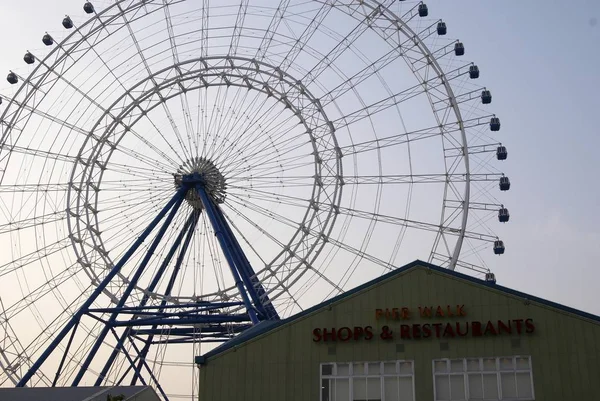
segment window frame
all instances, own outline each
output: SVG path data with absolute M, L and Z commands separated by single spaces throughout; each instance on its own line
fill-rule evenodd
M 356 361 L 334 362 L 324 362 L 319 364 L 319 400 L 323 401 L 323 380 L 334 379 L 348 379 L 348 389 L 349 401 L 353 401 L 354 397 L 354 379 L 360 379 L 379 378 L 381 401 L 385 401 L 385 392 L 384 383 L 386 377 L 403 378 L 410 378 L 412 390 L 412 401 L 416 401 L 415 386 L 415 365 L 414 360 L 388 360 L 384 361 Z M 367 374 L 354 374 L 354 369 L 356 364 L 362 364 Z M 369 364 L 379 364 L 379 373 L 373 375 L 369 371 Z M 395 373 L 385 373 L 385 364 L 395 363 Z M 338 375 L 338 365 L 348 365 L 348 374 Z M 410 363 L 410 373 L 402 373 L 400 363 Z M 323 366 L 332 364 L 332 375 L 323 375 Z
M 496 382 L 498 399 L 486 398 L 482 398 L 481 401 L 535 401 L 535 391 L 533 379 L 533 372 L 532 359 L 530 355 L 514 355 L 512 356 L 488 357 L 445 358 L 441 358 L 432 360 L 432 375 L 433 383 L 434 401 L 446 401 L 438 399 L 436 384 L 436 378 L 440 377 L 463 376 L 463 386 L 465 398 L 459 401 L 471 400 L 470 396 L 469 375 L 494 375 L 496 376 Z M 517 373 L 528 373 L 530 382 L 531 393 L 531 397 L 516 397 L 504 398 L 502 392 L 502 374 L 511 373 L 515 376 L 515 386 Z M 458 372 L 451 372 L 451 361 L 462 361 L 462 371 Z M 504 359 L 512 359 L 512 369 L 501 368 L 500 361 Z M 495 369 L 487 371 L 484 368 L 484 360 L 494 360 Z M 517 359 L 528 359 L 528 369 L 520 369 L 517 364 Z M 442 372 L 436 371 L 436 362 L 446 362 L 446 371 Z M 478 360 L 478 371 L 469 370 L 468 362 Z

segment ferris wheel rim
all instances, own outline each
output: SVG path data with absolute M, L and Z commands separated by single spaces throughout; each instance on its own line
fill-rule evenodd
M 163 87 L 168 87 L 196 77 L 198 73 L 205 73 L 213 69 L 218 70 L 224 67 L 217 64 L 208 66 L 210 61 L 225 61 L 231 65 L 226 67 L 235 70 L 234 61 L 240 61 L 255 65 L 257 71 L 260 66 L 270 68 L 278 74 L 281 81 L 283 76 L 287 77 L 286 82 L 291 85 L 297 85 L 302 93 L 304 93 L 317 108 L 317 110 L 324 118 L 323 126 L 328 125 L 329 121 L 318 101 L 302 83 L 291 76 L 287 72 L 283 72 L 276 67 L 265 62 L 243 57 L 230 57 L 212 56 L 203 58 L 192 59 L 163 69 L 154 73 L 154 76 L 159 76 L 170 70 L 180 70 L 185 65 L 189 64 L 194 65 L 199 63 L 203 65 L 205 69 L 190 70 L 185 73 L 163 82 L 160 87 L 155 87 L 141 94 L 137 98 L 133 98 L 128 107 L 134 108 L 140 101 L 141 97 L 148 97 L 160 91 Z M 93 147 L 104 146 L 108 141 L 110 149 L 109 155 L 114 152 L 118 143 L 112 144 L 107 139 L 112 133 L 115 127 L 131 109 L 124 108 L 120 115 L 116 116 L 115 121 L 110 129 L 103 130 L 103 137 L 93 138 L 93 133 L 98 126 L 100 121 L 108 115 L 114 106 L 124 98 L 130 95 L 135 88 L 143 85 L 145 81 L 152 79 L 152 75 L 140 81 L 116 100 L 107 108 L 103 115 L 99 116 L 96 123 L 93 127 L 82 145 L 76 158 L 86 169 L 90 166 L 95 169 L 97 159 L 91 159 L 101 151 L 96 149 L 84 163 L 81 156 L 88 141 L 94 139 L 98 142 Z M 337 174 L 334 178 L 335 184 L 334 193 L 330 196 L 334 201 L 325 221 L 321 223 L 323 227 L 318 235 L 319 238 L 328 236 L 332 229 L 337 215 L 333 211 L 338 208 L 341 197 L 341 166 L 339 162 L 340 156 L 336 155 L 334 160 Z M 86 186 L 86 194 L 90 193 L 90 188 L 101 188 L 102 172 L 97 182 L 92 183 L 88 180 L 84 182 L 85 175 L 81 174 L 81 179 L 78 183 L 74 181 L 77 164 L 76 162 L 72 171 L 69 185 L 67 203 L 71 204 L 72 187 L 80 188 Z M 84 268 L 89 264 L 86 257 L 80 255 L 80 251 L 75 243 L 81 244 L 81 235 L 75 236 L 70 228 L 72 242 L 76 253 Z M 316 182 L 322 179 L 321 174 L 316 173 L 315 182 L 309 203 L 316 202 L 322 189 Z M 98 241 L 96 245 L 103 249 L 99 251 L 103 256 L 107 256 L 106 263 L 109 267 L 114 265 L 114 261 L 108 257 L 108 250 L 104 248 L 101 235 L 97 235 Z M 213 298 L 235 290 L 235 285 L 211 294 L 204 294 L 208 299 Z M 310 226 L 315 217 L 314 213 L 307 221 L 308 212 L 312 209 L 307 206 L 307 211 L 299 225 L 304 226 Z M 262 89 L 258 87 L 247 86 L 248 89 L 255 90 L 277 97 L 278 91 L 274 89 Z M 310 249 L 316 249 L 313 258 L 317 258 L 325 242 L 321 241 L 312 244 Z M 202 86 L 185 88 L 187 90 L 192 90 L 214 86 L 221 86 L 227 84 L 218 82 L 217 83 L 207 82 Z M 262 273 L 277 261 L 278 255 L 264 267 L 256 271 L 257 276 Z M 194 299 L 187 296 L 176 297 L 168 296 L 169 300 L 175 302 L 183 300 Z M 101 233 L 99 222 L 96 215 L 93 219 L 96 226 L 92 234 Z M 80 215 L 69 208 L 67 219 L 68 224 L 71 225 L 71 217 Z M 296 239 L 296 235 L 303 231 L 299 227 L 295 234 L 289 238 L 288 247 Z M 315 166 L 320 168 L 319 158 L 319 152 L 315 147 Z M 84 208 L 86 213 L 88 231 L 90 226 L 90 208 Z M 250 81 L 245 84 L 250 86 L 250 82 L 254 82 L 254 78 L 240 75 L 236 77 Z M 337 142 L 334 131 L 330 130 L 329 134 L 337 148 Z M 118 276 L 124 284 L 128 283 L 128 278 L 119 273 Z M 94 207 L 97 207 L 99 191 L 95 191 Z M 148 112 L 160 105 L 160 101 L 144 111 Z M 290 104 L 289 106 L 296 114 L 301 115 L 300 111 Z M 90 271 L 92 280 L 98 280 L 98 276 Z M 162 294 L 150 293 L 154 297 L 162 298 Z M 178 96 L 181 92 L 174 92 L 169 96 L 174 97 Z M 80 200 L 78 199 L 76 208 L 82 208 Z M 264 88 L 269 82 L 255 81 L 262 84 Z M 270 294 L 277 289 L 271 288 L 266 292 Z M 228 82 L 228 86 L 238 86 L 233 82 Z M 142 292 L 147 293 L 147 289 L 137 288 Z M 104 163 L 109 164 L 110 155 Z M 227 74 L 230 79 L 235 74 Z M 303 237 L 307 236 L 308 232 L 303 232 Z M 214 75 L 222 76 L 221 72 Z M 212 74 L 203 74 L 208 77 Z M 244 67 L 249 71 L 249 67 Z M 243 84 L 238 84 L 243 88 Z M 135 122 L 131 125 L 132 129 Z M 331 218 L 331 224 L 328 223 Z

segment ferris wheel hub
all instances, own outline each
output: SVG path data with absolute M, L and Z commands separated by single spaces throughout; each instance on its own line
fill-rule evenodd
M 174 180 L 175 188 L 178 189 L 184 185 L 190 188 L 186 194 L 185 198 L 187 203 L 195 209 L 202 210 L 203 206 L 200 196 L 193 188 L 196 184 L 200 184 L 204 186 L 207 192 L 216 203 L 220 204 L 224 203 L 226 195 L 226 182 L 225 178 L 213 162 L 203 157 L 195 157 L 188 160 L 182 165 L 178 169 L 174 176 Z

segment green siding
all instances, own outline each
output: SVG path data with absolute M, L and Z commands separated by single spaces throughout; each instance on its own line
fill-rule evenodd
M 282 326 L 208 359 L 200 368 L 200 401 L 211 401 L 240 399 L 268 401 L 273 400 L 319 400 L 319 364 L 325 362 L 371 361 L 403 359 L 415 360 L 415 377 L 416 401 L 433 401 L 432 359 L 453 358 L 522 355 L 532 355 L 534 386 L 536 400 L 553 401 L 584 399 L 591 400 L 600 399 L 590 380 L 600 378 L 600 346 L 596 343 L 600 336 L 600 324 L 545 305 L 534 303 L 485 286 L 423 268 L 417 267 L 373 286 L 327 307 Z M 468 316 L 460 318 L 442 318 L 438 322 L 505 320 L 521 318 L 532 318 L 536 326 L 535 333 L 518 336 L 437 338 L 385 341 L 378 338 L 381 327 L 387 323 L 398 334 L 400 324 L 426 323 L 430 320 L 414 316 L 407 322 L 375 320 L 375 308 L 407 307 L 416 311 L 418 306 L 454 305 L 464 304 Z M 376 338 L 370 341 L 316 343 L 312 341 L 312 330 L 317 327 L 324 328 L 373 325 Z M 513 348 L 511 339 L 520 337 L 520 346 Z M 440 351 L 440 342 L 448 342 L 449 348 L 445 351 Z M 404 352 L 396 353 L 396 343 L 404 344 Z M 335 355 L 329 355 L 329 348 L 335 345 Z

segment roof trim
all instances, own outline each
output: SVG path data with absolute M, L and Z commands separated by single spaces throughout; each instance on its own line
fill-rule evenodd
M 301 318 L 371 287 L 377 284 L 409 271 L 417 267 L 422 267 L 452 277 L 461 279 L 474 284 L 483 286 L 514 296 L 521 298 L 565 312 L 600 323 L 600 316 L 595 315 L 541 298 L 515 290 L 490 282 L 458 272 L 437 266 L 420 260 L 416 260 L 410 263 L 352 289 L 348 291 L 305 310 L 297 314 L 271 324 L 259 324 L 236 337 L 230 340 L 200 357 L 196 357 L 196 364 L 205 364 L 207 359 L 213 357 L 263 334 Z

